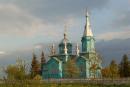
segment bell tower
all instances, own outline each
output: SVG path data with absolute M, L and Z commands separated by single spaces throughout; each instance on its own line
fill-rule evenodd
M 86 15 L 86 22 L 84 31 L 81 42 L 82 42 L 82 52 L 85 53 L 95 52 L 95 40 L 93 36 L 93 34 L 91 28 L 89 18 L 89 14 L 87 10 Z

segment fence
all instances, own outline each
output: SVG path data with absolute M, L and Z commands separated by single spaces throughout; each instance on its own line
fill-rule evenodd
M 43 80 L 40 82 L 53 83 L 80 83 L 93 84 L 118 84 L 116 85 L 125 84 L 130 84 L 130 78 L 124 78 L 120 79 L 53 79 Z
M 60 82 L 60 84 L 65 83 L 76 83 L 91 84 L 98 84 L 109 85 L 113 84 L 117 85 L 126 84 L 130 84 L 130 78 L 123 78 L 121 79 L 53 79 L 39 80 L 40 81 L 36 80 L 0 80 L 0 84 L 6 83 L 9 84 L 22 83 L 22 82 L 25 83 L 35 83 L 33 84 L 37 83 L 35 84 L 41 83 L 39 84 L 46 83 L 55 83 L 59 84 Z

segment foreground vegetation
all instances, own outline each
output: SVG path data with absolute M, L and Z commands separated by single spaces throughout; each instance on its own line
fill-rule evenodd
M 41 72 L 43 67 L 43 65 L 46 61 L 45 60 L 44 54 L 42 51 L 41 58 L 41 65 L 37 59 L 37 58 L 35 54 L 33 54 L 32 62 L 31 65 L 29 65 L 24 61 L 20 59 L 18 59 L 14 65 L 10 65 L 3 69 L 3 70 L 6 75 L 0 82 L 0 87 L 130 87 L 130 61 L 127 59 L 129 59 L 127 55 L 124 55 L 120 63 L 121 64 L 117 64 L 115 60 L 112 60 L 110 64 L 111 65 L 105 66 L 107 67 L 102 68 L 102 77 L 106 79 L 107 80 L 101 80 L 104 82 L 97 83 L 94 82 L 97 80 L 93 81 L 95 78 L 94 79 L 93 77 L 92 84 L 90 81 L 90 83 L 84 80 L 83 81 L 72 82 L 72 83 L 68 81 L 69 82 L 64 83 L 64 81 L 56 82 L 52 82 L 44 81 L 46 82 L 41 82 L 42 80 Z M 75 65 L 73 61 L 69 61 L 66 67 L 65 74 L 66 72 L 67 77 L 71 78 L 72 79 L 76 77 L 79 72 Z M 67 68 L 68 66 L 69 68 L 69 69 Z M 94 67 L 93 69 L 95 69 Z M 122 83 L 120 82 L 124 82 Z M 124 83 L 125 82 L 125 85 Z
M 83 84 L 79 83 L 61 83 L 63 84 L 59 83 L 56 84 L 54 83 L 49 84 L 51 83 L 40 83 L 38 82 L 32 83 L 20 82 L 22 83 L 18 83 L 12 84 L 14 83 L 10 84 L 12 83 L 8 84 L 4 83 L 6 84 L 0 84 L 0 87 L 130 87 L 130 84 L 114 85 L 116 84 L 109 85 L 97 84 L 91 84 L 81 83 Z

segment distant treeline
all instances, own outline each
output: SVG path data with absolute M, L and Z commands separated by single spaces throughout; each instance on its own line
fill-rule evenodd
M 124 54 L 120 63 L 118 65 L 115 60 L 112 60 L 108 66 L 102 69 L 102 76 L 105 78 L 126 78 L 130 77 L 130 62 L 128 56 L 125 54 Z
M 41 60 L 40 61 L 36 60 L 38 59 L 36 55 L 34 54 L 36 53 L 33 53 L 32 58 L 32 62 L 29 64 L 27 64 L 24 60 L 20 59 L 18 59 L 16 60 L 16 64 L 12 65 L 8 65 L 7 67 L 3 69 L 6 75 L 6 76 L 2 78 L 8 80 L 41 80 L 43 79 L 41 75 L 41 73 L 44 63 L 46 63 L 45 56 L 44 57 L 44 52 L 41 52 L 41 58 L 40 56 Z M 130 77 L 130 62 L 128 57 L 125 53 L 122 58 L 122 59 L 118 65 L 115 60 L 112 60 L 108 66 L 103 68 L 102 69 L 102 78 L 109 78 L 113 79 L 120 78 L 126 78 Z M 69 61 L 71 62 L 68 62 L 67 66 L 65 67 L 69 67 L 69 70 L 66 68 L 66 73 L 69 78 L 72 78 L 77 76 L 77 73 L 79 73 L 78 69 L 75 66 L 74 62 L 73 61 Z

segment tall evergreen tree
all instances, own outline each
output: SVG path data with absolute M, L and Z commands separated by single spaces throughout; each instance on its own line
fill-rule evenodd
M 41 75 L 42 73 L 43 67 L 46 62 L 45 55 L 44 57 L 44 52 L 42 50 L 41 57 Z
M 121 78 L 122 77 L 130 77 L 130 63 L 128 59 L 128 57 L 125 53 L 125 55 L 123 55 L 123 58 L 119 66 L 119 70 Z
M 36 75 L 40 73 L 40 67 L 39 63 L 35 54 L 33 52 L 33 55 L 31 67 L 31 76 L 32 78 L 36 76 Z
M 119 76 L 118 67 L 118 66 L 115 60 L 112 60 L 109 66 L 110 72 L 110 77 L 113 78 L 117 78 Z

